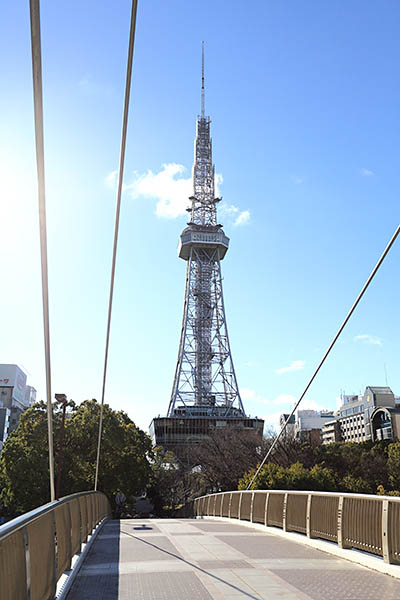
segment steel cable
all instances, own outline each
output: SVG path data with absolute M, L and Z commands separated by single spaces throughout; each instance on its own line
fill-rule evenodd
M 130 31 L 128 53 L 123 120 L 122 128 L 118 179 L 117 198 L 112 262 L 109 301 L 106 338 L 103 377 L 99 424 L 96 465 L 94 490 L 97 491 L 102 432 L 105 391 L 108 360 L 109 345 L 111 321 L 116 259 L 118 240 L 121 199 L 125 154 L 129 105 L 131 82 L 132 69 L 135 34 L 137 7 L 138 0 L 132 0 Z
M 51 501 L 55 501 L 54 472 L 53 433 L 53 425 L 51 383 L 50 340 L 49 309 L 48 278 L 47 243 L 46 214 L 45 185 L 44 146 L 43 121 L 42 78 L 41 47 L 40 22 L 40 9 L 39 0 L 30 0 L 30 12 L 33 88 L 35 137 L 38 190 L 39 220 L 41 257 L 42 293 L 44 332 L 45 356 L 47 405 L 48 437 L 50 484 L 50 493 Z
M 281 429 L 278 435 L 275 439 L 246 489 L 249 490 L 267 460 L 273 451 L 284 432 L 291 418 L 297 409 L 308 390 L 343 330 L 353 313 L 364 294 L 374 277 L 394 243 L 400 232 L 400 224 L 395 231 L 392 237 L 373 270 L 367 280 L 343 322 L 330 344 L 324 355 L 306 386 L 304 390 Z

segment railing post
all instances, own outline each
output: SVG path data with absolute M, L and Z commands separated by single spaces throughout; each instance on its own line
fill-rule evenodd
M 382 503 L 382 550 L 384 562 L 388 563 L 392 563 L 392 556 L 391 541 L 389 536 L 390 532 L 389 523 L 389 512 L 391 508 L 391 503 L 387 500 L 383 500 Z
M 255 492 L 252 492 L 250 508 L 250 522 L 253 522 L 253 508 L 254 502 Z
M 312 537 L 311 517 L 312 503 L 312 498 L 313 498 L 312 494 L 308 494 L 307 501 L 306 523 L 306 533 L 308 538 Z
M 232 493 L 230 493 L 229 504 L 228 515 L 230 519 L 231 517 L 231 511 L 232 497 Z
M 28 530 L 27 526 L 24 526 L 23 531 L 24 542 L 25 550 L 25 556 L 26 578 L 26 596 L 27 600 L 30 600 L 31 594 L 31 589 L 30 566 L 30 554 L 29 545 Z
M 58 543 L 56 523 L 55 514 L 54 508 L 51 512 L 52 522 L 53 540 L 54 560 L 53 583 L 53 588 L 55 591 L 57 587 L 58 575 Z
M 270 493 L 269 491 L 266 495 L 265 509 L 264 514 L 264 525 L 267 526 L 268 526 L 268 507 L 270 495 Z
M 242 519 L 241 518 L 241 510 L 243 494 L 246 492 L 242 492 L 241 491 L 239 500 L 238 515 L 238 520 Z
M 68 546 L 69 560 L 69 564 L 68 569 L 72 568 L 71 567 L 72 555 L 72 522 L 71 513 L 70 502 L 67 502 L 66 506 L 67 506 L 68 517 L 69 521 L 69 535 Z
M 345 497 L 340 495 L 338 503 L 337 527 L 337 541 L 339 548 L 350 548 L 344 541 L 344 517 Z
M 283 531 L 287 531 L 287 505 L 288 493 L 285 493 L 284 495 L 283 508 L 282 523 Z

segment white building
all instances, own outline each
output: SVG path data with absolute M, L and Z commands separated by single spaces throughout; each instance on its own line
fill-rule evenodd
M 5 441 L 8 435 L 9 421 L 10 415 L 10 411 L 9 409 L 4 407 L 0 407 L 0 452 Z
M 326 410 L 327 411 L 303 410 L 298 410 L 296 413 L 296 420 L 294 430 L 294 434 L 297 439 L 310 441 L 317 444 L 321 442 L 321 432 L 324 425 L 326 423 L 334 418 L 334 412 Z
M 36 401 L 37 393 L 36 389 L 32 386 L 28 385 L 26 385 L 25 396 L 25 403 L 26 407 L 31 407 Z
M 24 371 L 18 365 L 12 364 L 0 364 L 0 408 L 8 408 L 10 412 L 9 418 L 8 433 L 12 432 L 17 427 L 20 415 L 28 408 L 33 397 L 36 397 L 36 390 L 30 386 L 26 386 L 27 377 Z M 27 387 L 30 388 L 27 392 Z

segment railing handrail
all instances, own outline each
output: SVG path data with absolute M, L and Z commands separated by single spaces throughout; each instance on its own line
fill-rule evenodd
M 89 491 L 78 492 L 48 503 L 30 511 L 11 520 L 0 526 L 0 542 L 23 527 L 41 517 L 47 513 L 52 511 L 59 506 L 80 497 L 97 493 L 92 490 L 87 490 Z M 96 492 L 103 494 L 103 492 Z
M 281 490 L 271 489 L 265 489 L 261 490 L 232 490 L 212 492 L 196 498 L 195 500 L 218 494 L 225 494 L 229 493 L 234 494 L 247 493 L 245 494 L 258 493 L 275 493 L 284 494 L 288 493 L 292 494 L 307 495 L 311 494 L 316 495 L 336 497 L 350 497 L 359 499 L 382 500 L 387 500 L 396 502 L 400 502 L 400 496 L 393 496 L 372 494 L 343 492 L 314 491 L 312 490 L 297 490 L 285 489 Z

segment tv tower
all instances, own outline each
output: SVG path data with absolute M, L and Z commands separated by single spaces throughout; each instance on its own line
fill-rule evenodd
M 260 419 L 251 419 L 246 416 L 240 395 L 232 358 L 227 328 L 222 286 L 221 263 L 227 253 L 229 241 L 217 219 L 217 205 L 221 199 L 215 197 L 215 172 L 212 160 L 212 144 L 210 136 L 210 117 L 205 115 L 204 42 L 202 48 L 201 113 L 197 120 L 193 174 L 193 195 L 189 198 L 191 205 L 187 210 L 191 217 L 180 237 L 179 257 L 187 262 L 184 308 L 178 356 L 167 417 L 159 417 L 153 420 L 151 432 L 157 444 L 176 448 L 184 444 L 198 443 L 215 427 L 233 426 L 255 430 L 262 434 L 264 422 Z

